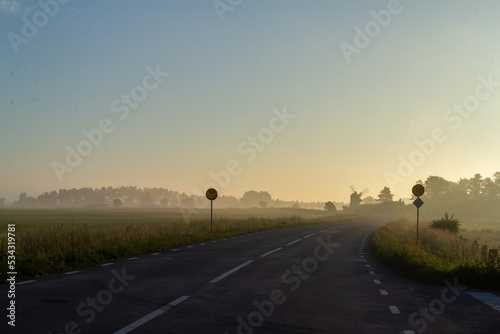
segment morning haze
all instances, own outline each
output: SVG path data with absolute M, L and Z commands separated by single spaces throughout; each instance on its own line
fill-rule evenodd
M 275 197 L 288 201 L 321 202 L 328 200 L 348 202 L 351 184 L 371 189 L 373 195 L 387 185 L 397 198 L 409 198 L 411 186 L 418 180 L 436 174 L 454 182 L 478 173 L 488 178 L 498 171 L 497 132 L 500 76 L 495 65 L 498 58 L 498 23 L 495 16 L 496 2 L 474 9 L 465 2 L 356 1 L 315 2 L 311 5 L 296 1 L 281 4 L 264 1 L 245 2 L 229 11 L 210 3 L 181 2 L 135 3 L 125 6 L 113 1 L 104 4 L 77 2 L 62 4 L 47 22 L 22 21 L 24 15 L 45 10 L 37 4 L 9 1 L 2 5 L 0 27 L 6 37 L 1 58 L 2 85 L 0 149 L 0 196 L 12 204 L 23 191 L 35 197 L 46 191 L 75 188 L 131 185 L 139 187 L 162 187 L 192 195 L 203 193 L 208 186 L 217 186 L 221 194 L 240 198 L 249 190 L 267 191 Z

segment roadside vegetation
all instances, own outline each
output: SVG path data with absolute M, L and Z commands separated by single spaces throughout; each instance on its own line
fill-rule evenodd
M 489 258 L 489 249 L 498 247 L 498 244 L 492 242 L 490 245 L 483 244 L 481 240 L 469 239 L 466 233 L 462 235 L 461 224 L 454 216 L 446 213 L 445 216 L 430 223 L 421 223 L 419 231 L 419 242 L 416 241 L 416 224 L 405 219 L 390 223 L 376 231 L 371 242 L 371 248 L 378 258 L 399 272 L 432 283 L 442 284 L 446 279 L 453 281 L 456 276 L 459 283 L 471 288 L 490 289 L 500 290 L 500 258 L 496 257 Z
M 204 218 L 211 214 L 206 209 L 188 222 L 184 221 L 178 210 L 149 210 L 129 209 L 124 211 L 118 210 L 67 210 L 62 212 L 58 210 L 0 210 L 0 226 L 5 233 L 0 234 L 0 261 L 1 265 L 0 282 L 6 283 L 7 263 L 7 223 L 16 224 L 16 267 L 18 279 L 24 279 L 56 272 L 67 271 L 92 265 L 108 260 L 170 249 L 207 241 L 255 232 L 279 228 L 302 226 L 314 224 L 345 222 L 361 217 L 356 215 L 334 214 L 316 210 L 256 210 L 251 211 L 229 210 L 221 211 L 231 217 L 215 216 L 212 233 L 210 229 L 210 219 Z M 303 213 L 302 216 L 279 216 L 287 213 Z M 248 216 L 250 212 L 254 212 L 257 216 Z

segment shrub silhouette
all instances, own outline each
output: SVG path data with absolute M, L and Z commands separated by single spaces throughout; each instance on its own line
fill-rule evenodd
M 448 213 L 449 212 L 445 212 L 444 217 L 438 220 L 434 220 L 430 223 L 430 227 L 433 228 L 450 231 L 450 232 L 455 233 L 459 233 L 460 229 L 460 223 L 458 219 L 454 218 L 454 214 L 453 213 L 450 217 Z

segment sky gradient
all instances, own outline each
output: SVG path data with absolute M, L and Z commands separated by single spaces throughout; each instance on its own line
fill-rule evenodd
M 43 1 L 0 0 L 0 196 L 12 203 L 22 190 L 35 197 L 44 191 L 68 188 L 131 185 L 142 187 L 163 187 L 191 194 L 204 193 L 208 186 L 216 186 L 220 194 L 241 197 L 246 190 L 268 191 L 275 199 L 307 201 L 349 201 L 351 184 L 375 197 L 385 185 L 390 187 L 396 198 L 409 197 L 414 182 L 434 174 L 453 181 L 479 173 L 488 178 L 500 169 L 500 112 L 500 21 L 498 1 L 240 1 L 158 1 Z

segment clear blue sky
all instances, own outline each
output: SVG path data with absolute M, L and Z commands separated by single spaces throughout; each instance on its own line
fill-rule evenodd
M 500 170 L 500 112 L 500 21 L 498 1 L 304 1 L 244 1 L 233 7 L 225 1 L 63 1 L 45 0 L 45 10 L 36 1 L 0 0 L 0 196 L 13 202 L 22 190 L 35 197 L 42 192 L 63 188 L 132 185 L 143 187 L 163 187 L 188 193 L 204 192 L 216 173 L 219 177 L 218 193 L 240 197 L 246 190 L 265 190 L 279 199 L 309 201 L 348 201 L 351 183 L 360 190 L 367 186 L 374 198 L 384 186 L 390 186 L 396 197 L 408 197 L 414 181 L 435 174 L 454 181 L 480 173 L 486 177 Z M 68 152 L 79 148 L 86 156 L 67 161 Z M 94 145 L 83 134 L 84 129 L 94 134 Z M 98 134 L 101 121 L 108 133 Z M 470 111 L 453 107 L 465 103 Z M 415 141 L 427 143 L 422 150 Z

